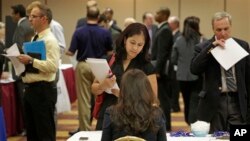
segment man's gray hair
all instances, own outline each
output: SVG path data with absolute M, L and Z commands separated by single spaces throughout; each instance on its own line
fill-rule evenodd
M 229 20 L 230 25 L 232 25 L 232 17 L 229 13 L 222 11 L 223 12 L 219 12 L 215 13 L 212 19 L 212 27 L 214 22 L 215 21 L 216 21 L 226 18 Z

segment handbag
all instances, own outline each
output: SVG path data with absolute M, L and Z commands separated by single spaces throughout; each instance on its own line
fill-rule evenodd
M 96 119 L 98 119 L 99 113 L 100 110 L 103 102 L 105 98 L 105 94 L 106 95 L 103 91 L 103 93 L 97 96 L 95 100 L 94 108 L 93 109 L 92 116 Z M 110 68 L 112 66 L 115 60 L 115 54 L 112 54 L 111 59 L 110 58 L 108 65 L 109 63 Z

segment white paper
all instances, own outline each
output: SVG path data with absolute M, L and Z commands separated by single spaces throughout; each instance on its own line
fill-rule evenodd
M 248 55 L 250 54 L 244 50 L 236 41 L 231 38 L 230 38 L 225 41 L 225 46 L 224 48 L 216 46 L 211 52 L 214 57 L 225 70 L 228 70 L 230 68 L 243 58 Z
M 23 64 L 18 60 L 17 56 L 21 55 L 20 54 L 19 50 L 18 49 L 16 42 L 15 44 L 14 44 L 6 50 L 6 54 L 1 54 L 4 56 L 10 59 L 14 67 L 14 69 L 17 76 L 18 74 L 18 76 L 23 72 L 25 71 L 25 67 L 24 64 Z
M 89 64 L 92 71 L 96 79 L 100 82 L 104 81 L 104 80 L 109 74 L 111 70 L 108 64 L 106 59 L 101 59 L 91 58 L 87 58 L 86 62 Z M 116 82 L 112 88 L 115 89 L 119 89 L 118 85 Z M 108 89 L 106 90 L 105 91 L 105 92 L 109 93 L 113 93 L 111 91 L 111 89 Z

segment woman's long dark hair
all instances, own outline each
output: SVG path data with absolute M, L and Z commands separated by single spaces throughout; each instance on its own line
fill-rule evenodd
M 187 17 L 184 21 L 183 37 L 184 37 L 187 42 L 187 43 L 192 40 L 194 40 L 198 43 L 200 39 L 200 37 L 202 34 L 200 32 L 200 26 L 199 28 L 200 19 L 198 17 L 194 16 L 189 16 L 191 17 Z
M 145 43 L 143 48 L 141 52 L 141 53 L 138 54 L 135 59 L 137 59 L 142 62 L 148 62 L 149 60 L 149 56 L 148 52 L 150 44 L 150 37 L 147 29 L 146 26 L 140 23 L 133 23 L 129 25 L 128 25 L 125 29 L 120 35 L 116 41 L 116 61 L 122 61 L 126 59 L 127 58 L 127 54 L 124 41 L 128 38 L 134 35 L 138 35 L 143 34 L 145 39 Z
M 147 130 L 155 131 L 159 128 L 159 124 L 156 123 L 157 119 L 162 116 L 160 110 L 155 105 L 154 107 L 155 99 L 153 91 L 149 81 L 145 73 L 138 69 L 131 69 L 126 72 L 122 77 L 120 91 L 120 95 L 118 99 L 118 103 L 111 107 L 112 111 L 111 116 L 112 123 L 114 123 L 118 129 L 124 131 L 124 130 L 128 133 L 132 135 L 137 135 Z

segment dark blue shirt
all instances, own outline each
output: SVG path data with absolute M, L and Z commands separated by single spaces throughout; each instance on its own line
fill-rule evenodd
M 70 52 L 75 53 L 76 50 L 77 52 L 77 54 L 76 59 L 79 61 L 83 61 L 87 58 L 100 58 L 104 57 L 107 53 L 107 51 L 111 51 L 113 49 L 112 46 L 112 40 L 111 35 L 109 31 L 101 27 L 100 27 L 96 24 L 87 24 L 87 25 L 76 29 L 72 38 L 71 44 L 69 50 Z

